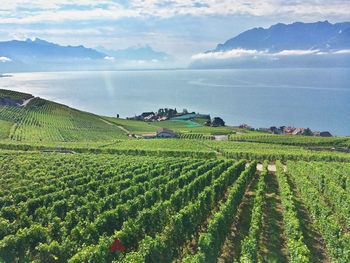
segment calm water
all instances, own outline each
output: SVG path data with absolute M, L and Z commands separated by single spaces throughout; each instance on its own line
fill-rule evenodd
M 309 127 L 314 130 L 328 130 L 338 135 L 350 135 L 350 69 L 271 69 L 235 70 L 182 70 L 158 71 L 90 72 L 16 73 L 10 78 L 0 78 L 0 87 L 25 92 L 69 105 L 76 108 L 104 115 L 114 116 L 118 113 L 123 117 L 135 115 L 144 111 L 156 110 L 161 107 L 174 107 L 223 117 L 228 124 L 236 124 L 245 123 L 258 127 L 267 127 L 273 125 L 290 125 L 298 127 Z

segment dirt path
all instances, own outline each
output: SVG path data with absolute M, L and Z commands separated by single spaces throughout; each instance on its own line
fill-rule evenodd
M 223 197 L 213 209 L 209 212 L 208 216 L 204 222 L 202 224 L 198 232 L 197 232 L 193 235 L 191 240 L 187 241 L 179 251 L 181 251 L 176 259 L 173 260 L 173 263 L 179 263 L 183 262 L 184 257 L 188 255 L 194 255 L 198 250 L 198 245 L 199 237 L 202 233 L 206 232 L 209 222 L 212 218 L 215 213 L 219 211 L 221 204 L 225 203 L 227 199 L 229 192 L 229 187 L 228 190 L 227 188 Z
M 283 221 L 282 208 L 277 180 L 274 173 L 269 173 L 266 181 L 267 185 L 266 198 L 266 205 L 264 209 L 264 214 L 262 234 L 260 245 L 260 253 L 263 259 L 263 262 L 288 262 L 288 251 L 286 241 L 284 234 L 284 228 Z
M 35 97 L 31 97 L 33 98 L 30 98 L 26 100 L 24 100 L 22 104 L 19 106 L 23 107 L 26 107 L 30 102 L 31 101 L 34 99 L 35 99 Z
M 218 141 L 228 141 L 228 135 L 214 135 L 214 139 Z
M 128 134 L 131 134 L 131 132 L 124 127 L 122 126 L 117 125 L 118 128 L 122 130 Z
M 326 247 L 323 239 L 319 232 L 316 229 L 307 209 L 301 200 L 299 193 L 297 191 L 295 186 L 291 180 L 288 181 L 294 194 L 296 198 L 294 199 L 298 215 L 301 225 L 305 243 L 309 249 L 311 253 L 311 258 L 312 262 L 321 262 L 326 263 L 331 262 L 327 253 Z
M 246 237 L 249 232 L 250 223 L 251 219 L 251 214 L 254 202 L 255 191 L 258 180 L 256 176 L 248 187 L 247 191 L 245 193 L 241 203 L 239 207 L 238 212 L 227 238 L 223 246 L 219 257 L 217 261 L 219 263 L 233 262 L 233 258 L 234 259 L 238 260 L 240 256 L 241 250 L 241 241 Z
M 268 171 L 272 172 L 276 172 L 276 165 L 274 164 L 269 164 L 268 167 Z M 261 172 L 262 172 L 263 168 L 263 164 L 259 163 L 257 165 L 257 170 Z
M 124 127 L 108 121 L 102 118 L 99 119 L 107 124 L 112 125 L 110 126 L 115 126 L 122 130 L 129 135 L 130 134 L 132 133 Z

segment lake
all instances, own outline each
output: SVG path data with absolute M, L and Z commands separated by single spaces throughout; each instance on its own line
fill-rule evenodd
M 309 127 L 313 130 L 327 130 L 337 135 L 350 135 L 350 69 L 331 68 L 333 69 L 236 69 L 214 70 L 157 70 L 153 71 L 63 72 L 13 73 L 11 77 L 0 78 L 0 87 L 6 89 L 27 92 L 37 96 L 65 104 L 75 108 L 103 115 L 114 116 L 118 114 L 123 117 L 132 116 L 147 111 L 154 111 L 162 107 L 172 107 L 181 110 L 185 108 L 191 111 L 223 117 L 227 124 L 236 125 L 246 123 L 255 127 L 284 126 Z

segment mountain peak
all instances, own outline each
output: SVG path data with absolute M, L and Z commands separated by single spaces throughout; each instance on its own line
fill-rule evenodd
M 45 40 L 35 37 L 33 38 L 28 38 L 24 41 L 28 43 L 44 44 L 54 44 L 52 43 L 51 43 Z
M 103 59 L 106 55 L 95 50 L 81 46 L 62 46 L 58 44 L 52 43 L 42 39 L 38 38 L 28 38 L 23 41 L 10 41 L 0 42 L 0 53 L 4 56 L 8 57 L 17 61 L 25 62 L 37 60 L 51 61 L 60 60 L 83 59 Z
M 106 49 L 103 47 L 98 47 L 97 50 L 107 54 L 112 57 L 123 60 L 144 60 L 148 61 L 155 60 L 161 61 L 166 60 L 171 57 L 170 56 L 164 52 L 156 51 L 150 46 L 150 45 L 147 44 L 143 45 L 137 45 L 133 46 L 123 49 L 115 49 L 117 50 L 110 49 Z
M 344 32 L 350 28 L 350 23 L 341 23 L 333 24 L 326 20 L 312 23 L 295 22 L 291 24 L 278 23 L 267 28 L 255 28 L 246 31 L 233 38 L 228 40 L 223 44 L 218 44 L 214 52 L 221 51 L 226 51 L 234 49 L 239 49 L 268 50 L 276 52 L 286 50 L 302 50 L 317 49 L 321 50 L 338 49 L 350 49 L 350 39 L 344 39 L 344 36 L 340 39 L 339 35 L 343 35 L 338 32 Z

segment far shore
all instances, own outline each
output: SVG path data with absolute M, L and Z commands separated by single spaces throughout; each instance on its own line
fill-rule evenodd
M 0 74 L 0 78 L 3 77 L 12 77 L 12 75 L 8 74 Z

